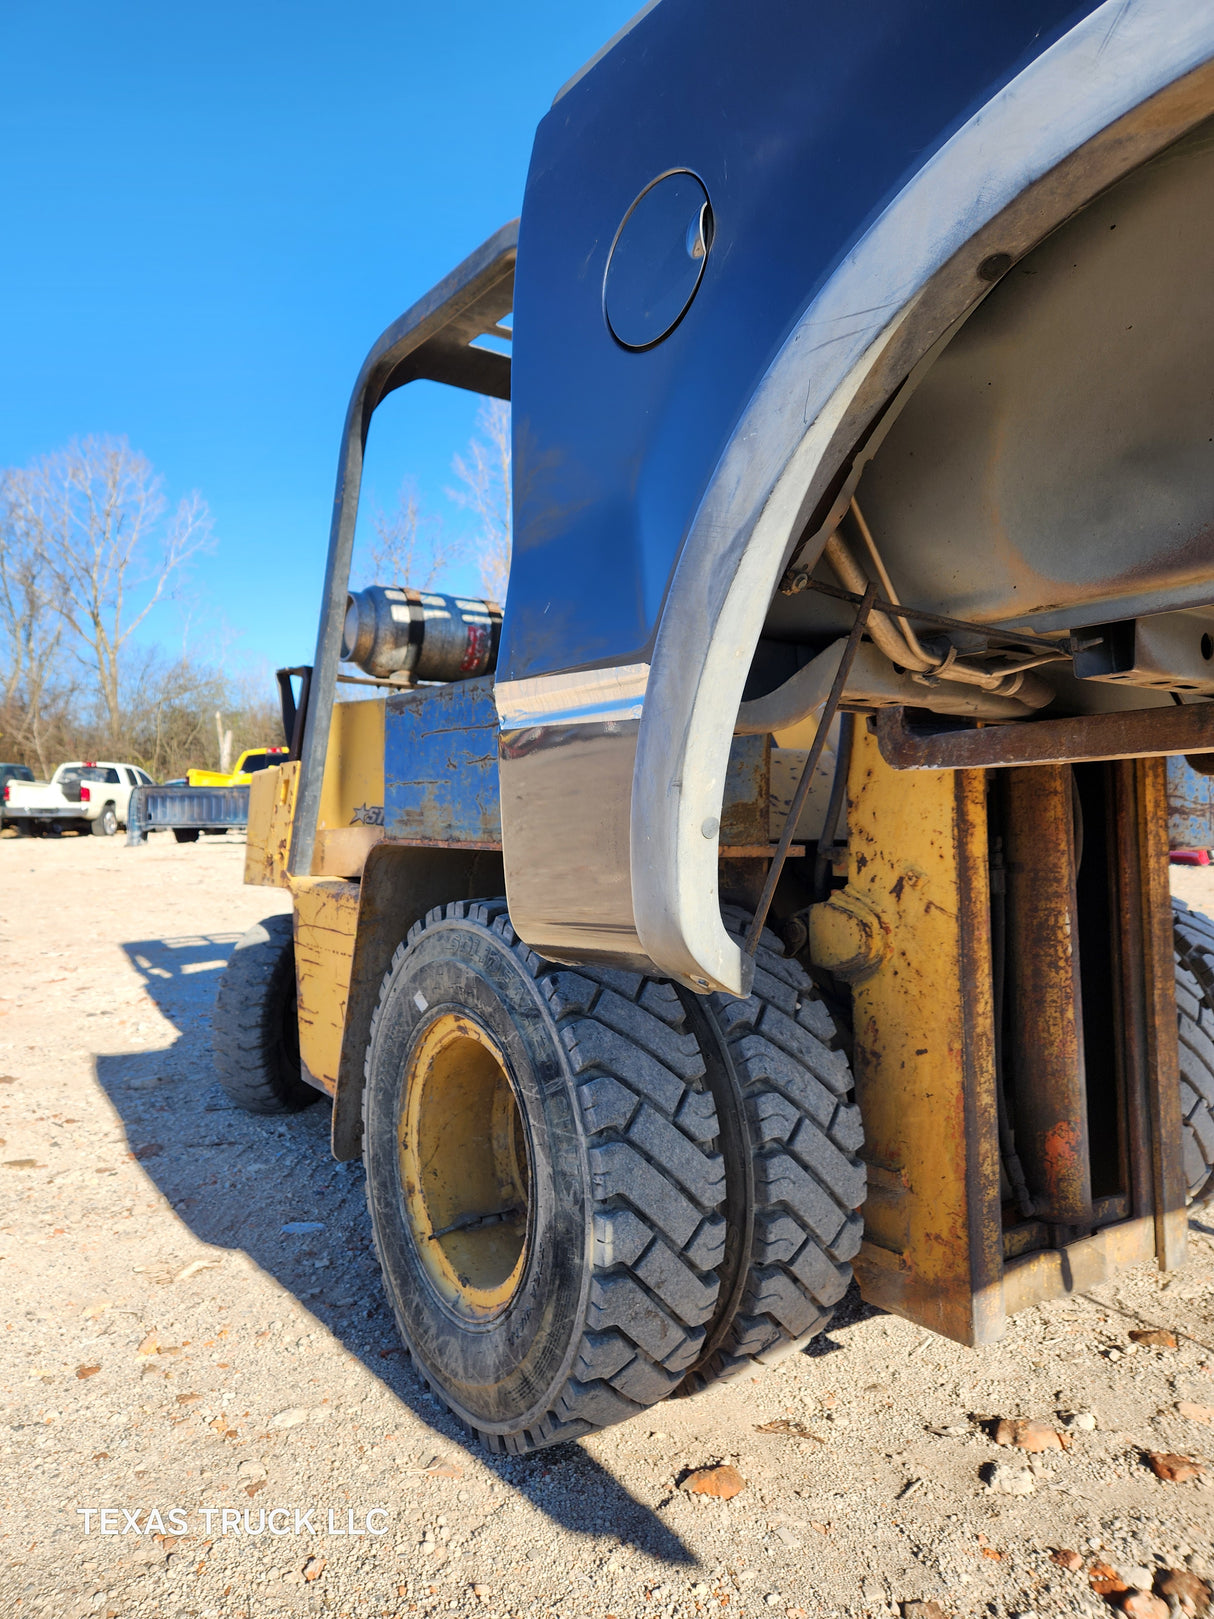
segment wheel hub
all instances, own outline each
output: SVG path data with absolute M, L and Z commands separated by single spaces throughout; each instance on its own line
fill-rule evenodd
M 430 1282 L 446 1305 L 467 1319 L 484 1321 L 503 1313 L 517 1290 L 526 1264 L 530 1176 L 524 1127 L 505 1059 L 487 1032 L 468 1017 L 448 1011 L 433 1019 L 416 1040 L 406 1064 L 398 1137 L 399 1164 L 409 1231 Z

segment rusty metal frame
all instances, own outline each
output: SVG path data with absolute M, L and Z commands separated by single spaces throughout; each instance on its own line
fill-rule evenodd
M 876 732 L 882 756 L 896 770 L 972 769 L 1167 756 L 1214 751 L 1214 702 L 1154 707 L 1101 714 L 972 727 L 942 727 L 938 720 L 918 724 L 902 706 L 881 710 L 876 717 Z
M 867 585 L 844 648 L 833 682 L 825 702 L 772 859 L 756 909 L 745 938 L 743 956 L 753 962 L 768 913 L 822 753 L 840 705 L 849 675 L 877 595 L 877 586 L 875 580 Z
M 1166 770 L 1161 758 L 1149 758 L 1111 763 L 1108 784 L 1114 978 L 1106 1011 L 1119 1029 L 1117 1091 L 1126 1131 L 1121 1165 L 1128 1196 L 1102 1200 L 1120 1218 L 1089 1236 L 1009 1260 L 1003 1271 L 1004 1302 L 1008 1313 L 1103 1282 L 1130 1266 L 1154 1259 L 1161 1269 L 1170 1270 L 1185 1262 L 1187 1233 L 1179 1096 L 1177 1028 L 1166 834 Z
M 1003 1068 L 1017 1156 L 1034 1191 L 1037 1218 L 1055 1224 L 1076 1227 L 1093 1225 L 1085 1055 L 1079 963 L 1080 947 L 1072 775 L 1069 765 L 1048 765 L 1002 771 L 992 785 L 999 792 L 1006 879 L 1006 957 L 1016 968 L 1007 978 L 1007 1038 L 1003 1050 Z
M 943 772 L 916 780 L 912 790 L 883 762 L 871 733 L 858 731 L 849 772 L 849 874 L 847 888 L 810 912 L 815 960 L 849 977 L 853 985 L 856 1091 L 865 1125 L 869 1187 L 865 1241 L 855 1267 L 864 1298 L 958 1341 L 974 1345 L 995 1340 L 1004 1329 L 985 777 L 981 772 Z M 833 921 L 836 952 L 828 960 L 827 938 Z
M 1166 770 L 1160 759 L 1143 759 L 1118 765 L 1114 773 L 1118 930 L 1125 944 L 1119 964 L 1120 993 L 1126 1028 L 1126 1089 L 1129 1118 L 1130 1195 L 1133 1214 L 1153 1221 L 1155 1250 L 1162 1268 L 1171 1269 L 1183 1262 L 1187 1243 L 1186 1186 L 1182 1160 L 1182 1126 L 1179 1097 L 1179 1061 L 1166 817 Z
M 1117 1191 L 1093 1199 L 1085 1125 L 1084 1038 L 1076 985 L 1080 954 L 1064 939 L 1068 929 L 1104 926 L 1103 914 L 1080 913 L 1074 879 L 1069 771 L 1053 767 L 1015 772 L 1006 785 L 1002 830 L 1018 815 L 1023 829 L 1006 845 L 1013 903 L 1022 913 L 1010 924 L 1022 997 L 1043 996 L 1043 974 L 1057 974 L 1056 994 L 1036 1008 L 1044 1026 L 1019 1042 L 1033 1008 L 1011 1009 L 1007 1025 L 1027 1067 L 1019 1076 L 1021 1133 L 1044 1204 L 1035 1217 L 1002 1225 L 987 801 L 994 785 L 982 770 L 923 771 L 909 781 L 886 762 L 873 729 L 858 731 L 849 777 L 848 885 L 809 911 L 812 959 L 853 986 L 856 1094 L 865 1120 L 868 1191 L 865 1240 L 855 1270 L 865 1299 L 958 1341 L 976 1346 L 1002 1337 L 1008 1314 L 1097 1281 L 1153 1256 L 1163 1269 L 1183 1261 L 1186 1229 L 1166 837 L 1166 767 L 1158 757 L 1109 763 L 1098 780 L 1107 802 L 1103 848 L 1113 949 L 1106 1004 L 1089 1005 L 1089 1014 L 1115 1025 L 1107 1101 L 1121 1122 Z M 1041 910 L 1022 904 L 1027 889 L 1042 881 L 1045 905 L 1065 912 L 1045 919 L 1053 944 L 1038 961 L 1032 935 Z M 1061 1155 L 1055 1153 L 1058 1123 L 1070 1126 Z M 1044 856 L 1031 848 L 1033 837 L 1058 845 Z

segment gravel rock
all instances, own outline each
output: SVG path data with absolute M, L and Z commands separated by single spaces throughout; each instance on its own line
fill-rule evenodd
M 1034 1493 L 1036 1484 L 1033 1474 L 1027 1469 L 1001 1463 L 987 1463 L 980 1471 L 980 1476 L 991 1492 L 1013 1496 L 1027 1496 Z
M 1089 1583 L 1095 1594 L 1106 1597 L 1118 1596 L 1129 1589 L 1128 1584 L 1117 1570 L 1107 1563 L 1099 1560 L 1092 1563 L 1089 1570 Z
M 1052 1450 L 1061 1450 L 1065 1448 L 1063 1440 L 1057 1431 L 1044 1422 L 1036 1419 L 1015 1418 L 1009 1419 L 1005 1418 L 998 1423 L 994 1435 L 995 1443 L 1001 1446 L 1013 1446 L 1027 1452 L 1037 1454 Z
M 270 1426 L 274 1428 L 290 1428 L 306 1423 L 308 1416 L 307 1409 L 300 1407 L 292 1407 L 280 1411 L 270 1418 Z
M 1069 1430 L 1083 1432 L 1093 1432 L 1097 1427 L 1097 1420 L 1094 1414 L 1089 1411 L 1080 1411 L 1066 1414 L 1061 1417 L 1062 1425 Z
M 1083 1568 L 1083 1560 L 1078 1552 L 1068 1549 L 1056 1549 L 1050 1555 L 1052 1562 L 1059 1566 L 1072 1572 L 1077 1572 Z
M 1159 1574 L 1154 1583 L 1156 1593 L 1167 1600 L 1177 1602 L 1184 1613 L 1196 1616 L 1204 1615 L 1210 1607 L 1213 1592 L 1209 1583 L 1190 1570 L 1176 1570 L 1168 1569 Z
M 1129 1334 L 1130 1341 L 1140 1346 L 1175 1351 L 1178 1347 L 1178 1341 L 1175 1333 L 1167 1329 L 1150 1328 L 1152 1329 L 1134 1329 Z
M 1129 1619 L 1169 1619 L 1169 1608 L 1167 1602 L 1147 1591 L 1139 1589 L 1130 1589 L 1120 1599 L 1120 1607 Z
M 692 1471 L 681 1483 L 681 1489 L 689 1493 L 713 1497 L 724 1500 L 730 1500 L 746 1488 L 746 1482 L 736 1468 L 729 1464 Z
M 1201 1476 L 1205 1471 L 1204 1466 L 1193 1459 L 1176 1453 L 1165 1453 L 1149 1452 L 1146 1457 L 1149 1466 L 1158 1478 L 1166 1482 L 1181 1483 L 1188 1482 Z

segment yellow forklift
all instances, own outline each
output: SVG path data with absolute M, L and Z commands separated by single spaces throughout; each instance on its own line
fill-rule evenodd
M 314 660 L 280 675 L 288 755 L 251 780 L 246 882 L 288 889 L 293 907 L 246 934 L 225 973 L 214 1020 L 217 1069 L 238 1103 L 268 1113 L 330 1097 L 334 1156 L 364 1159 L 374 1240 L 402 1339 L 427 1383 L 493 1449 L 520 1452 L 583 1434 L 791 1354 L 820 1331 L 854 1276 L 865 1299 L 981 1351 L 1014 1313 L 1150 1260 L 1168 1269 L 1184 1261 L 1188 1204 L 1214 1191 L 1214 925 L 1169 898 L 1169 847 L 1214 845 L 1214 584 L 1213 469 L 1214 14 L 1153 0 L 1126 7 L 887 8 L 883 29 L 760 0 L 741 31 L 724 0 L 659 0 L 565 88 L 538 131 L 521 226 L 506 226 L 383 334 L 361 368 L 345 424 Z M 373 413 L 389 392 L 421 378 L 514 403 L 514 550 L 506 608 L 391 581 L 349 590 L 363 452 Z

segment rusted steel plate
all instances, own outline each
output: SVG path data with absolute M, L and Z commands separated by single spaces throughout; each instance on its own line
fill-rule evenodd
M 332 1094 L 336 1088 L 360 894 L 359 883 L 334 879 L 307 877 L 293 879 L 295 959 L 298 996 L 298 1018 L 301 1061 L 311 1082 Z
M 882 709 L 874 719 L 882 758 L 896 770 L 931 770 L 1049 764 L 1214 752 L 1214 703 L 1198 703 L 1077 717 L 1019 722 L 974 728 L 926 731 L 909 723 L 906 708 Z
M 769 843 L 769 800 L 771 788 L 771 738 L 764 736 L 736 736 L 732 742 L 724 787 L 719 836 L 722 845 L 747 846 Z
M 501 845 L 500 794 L 498 780 L 498 724 L 491 676 L 390 696 L 386 704 L 384 758 L 384 824 L 387 837 L 456 845 Z
M 985 780 L 981 773 L 938 773 L 906 782 L 883 762 L 872 734 L 858 733 L 849 772 L 849 874 L 842 902 L 870 921 L 874 947 L 853 982 L 856 1088 L 865 1126 L 869 1197 L 865 1207 L 866 1239 L 855 1269 L 864 1298 L 965 1344 L 988 1343 L 1002 1334 L 1001 1249 Z
M 1006 871 L 1007 1038 L 1004 1059 L 1017 1150 L 1039 1218 L 1069 1226 L 1089 1225 L 1092 1218 L 1086 1082 L 1080 986 L 1072 772 L 1066 765 L 1009 770 L 999 782 Z
M 501 842 L 479 842 L 468 840 L 445 840 L 434 838 L 414 838 L 405 837 L 386 840 L 396 847 L 436 850 L 489 851 L 501 852 Z
M 1214 849 L 1214 777 L 1198 772 L 1183 757 L 1170 757 L 1167 762 L 1166 772 L 1169 848 L 1173 850 Z
M 1105 1282 L 1131 1266 L 1151 1259 L 1154 1249 L 1154 1226 L 1148 1217 L 1115 1224 L 1090 1237 L 1068 1244 L 1060 1249 L 1048 1249 L 1008 1261 L 1004 1274 L 1004 1304 L 1009 1315 L 1050 1300 L 1088 1289 Z
M 249 789 L 249 816 L 243 881 L 250 885 L 289 887 L 286 869 L 300 768 L 298 761 L 290 761 L 254 774 Z

